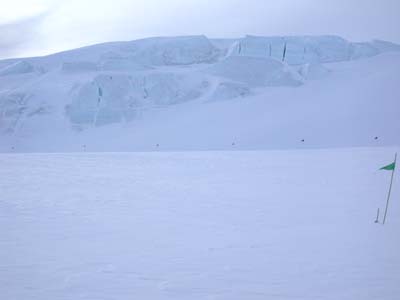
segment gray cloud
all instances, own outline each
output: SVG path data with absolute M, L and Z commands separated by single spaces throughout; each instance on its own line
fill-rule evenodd
M 46 16 L 46 14 L 40 14 L 40 15 L 17 21 L 4 24 L 0 24 L 0 58 L 4 58 L 15 57 L 28 54 L 28 53 L 40 34 L 39 32 L 39 28 Z
M 362 41 L 377 38 L 400 43 L 400 0 L 394 0 L 267 0 L 218 0 L 214 1 L 194 0 L 65 0 L 41 0 L 50 10 L 47 14 L 12 24 L 0 25 L 0 57 L 41 55 L 101 42 L 136 39 L 146 37 L 204 34 L 210 37 L 239 37 L 247 34 L 262 35 L 301 35 L 336 34 L 355 41 Z

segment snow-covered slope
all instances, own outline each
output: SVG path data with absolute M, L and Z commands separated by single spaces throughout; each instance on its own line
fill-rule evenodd
M 391 145 L 400 143 L 399 128 L 400 46 L 381 41 L 366 43 L 352 43 L 335 36 L 305 37 L 259 37 L 249 36 L 235 40 L 211 40 L 203 36 L 159 38 L 101 44 L 42 57 L 0 61 L 0 151 L 80 151 L 84 149 L 98 151 L 164 150 L 236 149 L 348 146 Z

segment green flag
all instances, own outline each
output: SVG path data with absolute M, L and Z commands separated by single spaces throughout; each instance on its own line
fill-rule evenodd
M 394 162 L 388 165 L 381 168 L 380 170 L 387 170 L 392 171 L 390 185 L 387 200 L 384 217 L 383 220 L 383 224 L 385 224 L 388 210 L 392 187 L 393 180 L 396 164 L 397 158 L 397 154 L 396 152 Z
M 380 170 L 387 170 L 392 171 L 390 170 L 395 170 L 396 163 L 394 162 L 390 164 L 381 168 Z

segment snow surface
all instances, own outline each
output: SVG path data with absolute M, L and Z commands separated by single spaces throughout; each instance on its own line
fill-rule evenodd
M 400 176 L 395 175 L 393 195 L 386 226 L 374 223 L 377 208 L 384 208 L 390 173 L 377 169 L 392 161 L 396 148 L 361 148 L 353 149 L 294 151 L 254 151 L 155 153 L 0 154 L 0 229 L 0 299 L 11 300 L 174 299 L 250 300 L 255 299 L 343 300 L 368 299 L 397 300 L 400 294 Z
M 255 86 L 298 86 L 302 84 L 300 75 L 291 70 L 283 63 L 277 60 L 268 58 L 261 58 L 245 56 L 232 56 L 214 65 L 207 71 L 213 74 L 230 79 L 236 82 L 240 82 L 248 84 L 250 87 Z
M 384 209 L 390 173 L 377 170 L 391 162 L 400 144 L 400 46 L 384 41 L 353 43 L 336 36 L 268 37 L 247 36 L 239 39 L 208 39 L 205 35 L 149 39 L 101 44 L 42 57 L 0 61 L 0 251 L 0 298 L 7 300 L 179 299 L 236 300 L 268 299 L 331 300 L 398 300 L 400 293 L 400 180 L 396 173 L 387 225 L 374 224 L 377 208 Z
M 370 146 L 390 146 L 400 144 L 400 107 L 398 97 L 400 93 L 400 46 L 385 41 L 374 41 L 366 43 L 353 43 L 334 36 L 266 37 L 249 36 L 239 39 L 209 39 L 204 36 L 153 38 L 134 41 L 106 43 L 41 57 L 0 61 L 0 152 L 40 152 L 81 151 L 85 145 L 88 151 L 208 150 L 228 150 L 234 144 L 236 149 L 271 149 Z
M 19 61 L 17 62 L 0 69 L 0 76 L 5 76 L 9 75 L 20 74 L 29 73 L 34 71 L 34 69 L 32 65 L 25 61 Z

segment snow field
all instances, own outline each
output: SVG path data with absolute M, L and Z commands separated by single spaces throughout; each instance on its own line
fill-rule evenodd
M 191 152 L 169 153 L 0 154 L 0 188 L 2 192 L 0 204 L 0 292 L 3 299 L 50 299 L 250 299 L 323 299 L 336 300 L 373 299 L 396 300 L 399 294 L 400 266 L 400 226 L 399 175 L 395 177 L 392 202 L 389 210 L 388 223 L 384 226 L 374 223 L 377 208 L 384 208 L 390 173 L 376 170 L 393 159 L 394 148 L 356 148 L 350 149 L 299 151 Z

